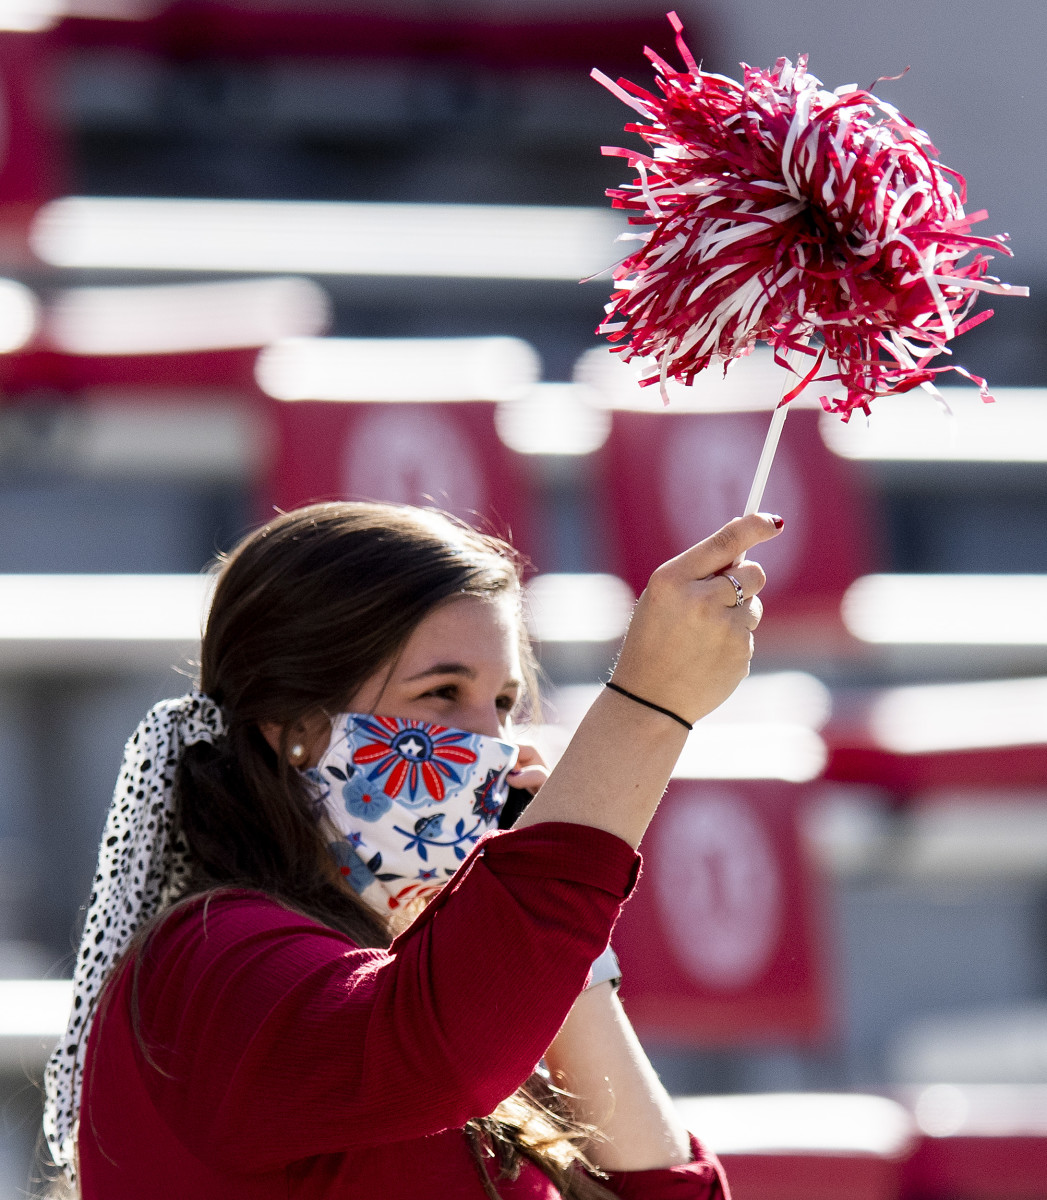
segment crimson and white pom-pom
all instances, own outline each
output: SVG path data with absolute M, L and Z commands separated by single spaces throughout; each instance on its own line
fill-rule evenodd
M 988 247 L 1008 253 L 1005 236 L 975 237 L 970 228 L 985 212 L 965 214 L 965 180 L 940 162 L 929 137 L 890 105 L 853 85 L 827 91 L 807 69 L 806 55 L 795 66 L 783 57 L 770 72 L 743 66 L 743 83 L 701 71 L 682 39 L 682 24 L 669 13 L 687 70 L 677 71 L 648 48 L 662 96 L 594 71 L 593 76 L 648 122 L 625 125 L 653 146 L 653 155 L 605 146 L 603 152 L 628 158 L 637 180 L 608 192 L 617 207 L 631 211 L 630 224 L 652 226 L 643 234 L 625 235 L 643 244 L 613 272 L 617 286 L 600 327 L 626 359 L 651 356 L 661 369 L 642 381 L 647 384 L 673 377 L 689 385 L 700 370 L 748 354 L 759 339 L 769 343 L 784 364 L 788 350 L 803 351 L 814 363 L 783 403 L 812 381 L 842 385 L 847 396 L 821 401 L 832 412 L 867 411 L 871 399 L 928 384 L 942 371 L 955 370 L 975 381 L 989 400 L 985 381 L 956 366 L 928 366 L 953 337 L 992 315 L 990 310 L 966 319 L 979 291 L 1028 294 L 986 274 L 989 256 L 973 250 Z M 807 347 L 812 335 L 822 342 L 820 353 Z M 834 366 L 817 375 L 825 358 Z

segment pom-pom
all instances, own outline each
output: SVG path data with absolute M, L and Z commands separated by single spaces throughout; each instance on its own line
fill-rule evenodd
M 785 366 L 791 350 L 810 356 L 802 378 L 782 399 L 788 401 L 810 381 L 843 385 L 847 396 L 822 400 L 827 409 L 848 415 L 880 395 L 904 392 L 951 369 L 976 382 L 988 400 L 986 382 L 957 366 L 928 364 L 949 352 L 948 340 L 992 315 L 992 310 L 967 318 L 979 291 L 1027 295 L 987 274 L 987 247 L 1009 254 L 1005 236 L 977 237 L 970 230 L 986 213 L 965 214 L 965 179 L 940 163 L 931 139 L 889 104 L 851 84 L 828 92 L 807 69 L 807 59 L 779 59 L 772 71 L 743 67 L 743 82 L 702 71 L 683 41 L 680 19 L 670 14 L 686 69 L 679 72 L 648 48 L 661 96 L 593 71 L 593 76 L 645 119 L 624 127 L 647 140 L 653 154 L 604 146 L 604 153 L 626 157 L 637 173 L 635 181 L 608 192 L 616 206 L 630 211 L 630 224 L 651 226 L 647 232 L 622 235 L 642 243 L 613 273 L 617 286 L 598 332 L 607 334 L 625 360 L 650 356 L 659 366 L 643 383 L 674 378 L 688 384 L 713 362 L 725 365 L 765 340 Z

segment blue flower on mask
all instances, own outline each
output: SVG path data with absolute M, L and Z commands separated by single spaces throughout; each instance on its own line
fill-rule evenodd
M 375 822 L 392 807 L 393 799 L 371 781 L 366 778 L 362 772 L 356 771 L 343 786 L 342 793 L 346 810 L 353 816 L 368 822 Z
M 330 842 L 329 849 L 341 875 L 346 879 L 355 892 L 360 893 L 375 880 L 375 875 L 359 856 L 347 841 Z

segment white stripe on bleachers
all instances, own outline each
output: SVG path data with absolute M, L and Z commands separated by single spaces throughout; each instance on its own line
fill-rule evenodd
M 777 1093 L 727 1096 L 679 1097 L 674 1101 L 685 1122 L 715 1153 L 730 1154 L 786 1152 L 843 1155 L 853 1154 L 895 1158 L 903 1156 L 914 1140 L 915 1126 L 911 1116 L 902 1105 L 885 1097 L 861 1094 Z
M 302 273 L 306 274 L 554 280 L 575 281 L 611 268 L 621 256 L 614 239 L 626 227 L 622 218 L 608 209 L 592 207 L 222 200 L 108 197 L 69 197 L 48 203 L 39 211 L 30 234 L 34 251 L 51 266 L 99 269 Z
M 0 980 L 0 1070 L 18 1070 L 35 1067 L 43 1063 L 66 1026 L 72 1000 L 72 983 L 68 980 L 16 980 Z
M 51 667 L 74 669 L 78 667 L 168 665 L 196 653 L 212 582 L 202 575 L 53 575 L 0 575 L 0 669 Z
M 947 646 L 1047 646 L 1047 575 L 876 574 L 859 578 L 844 595 L 841 613 L 848 630 L 862 641 L 879 644 Z

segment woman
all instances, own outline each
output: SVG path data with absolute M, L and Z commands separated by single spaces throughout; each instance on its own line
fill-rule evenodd
M 764 574 L 744 553 L 779 530 L 780 518 L 743 517 L 656 571 L 636 611 L 612 678 L 549 779 L 535 754 L 508 744 L 513 711 L 533 695 L 533 670 L 520 617 L 519 574 L 509 548 L 426 511 L 378 505 L 328 503 L 284 514 L 245 540 L 221 568 L 202 644 L 200 692 L 156 706 L 131 740 L 107 825 L 76 971 L 73 1019 L 48 1068 L 45 1128 L 53 1154 L 86 1200 L 382 1197 L 717 1197 L 724 1193 L 718 1165 L 680 1126 L 615 997 L 604 947 L 638 869 L 636 850 L 692 723 L 718 705 L 747 673 Z M 537 793 L 511 831 L 489 836 L 510 782 Z

